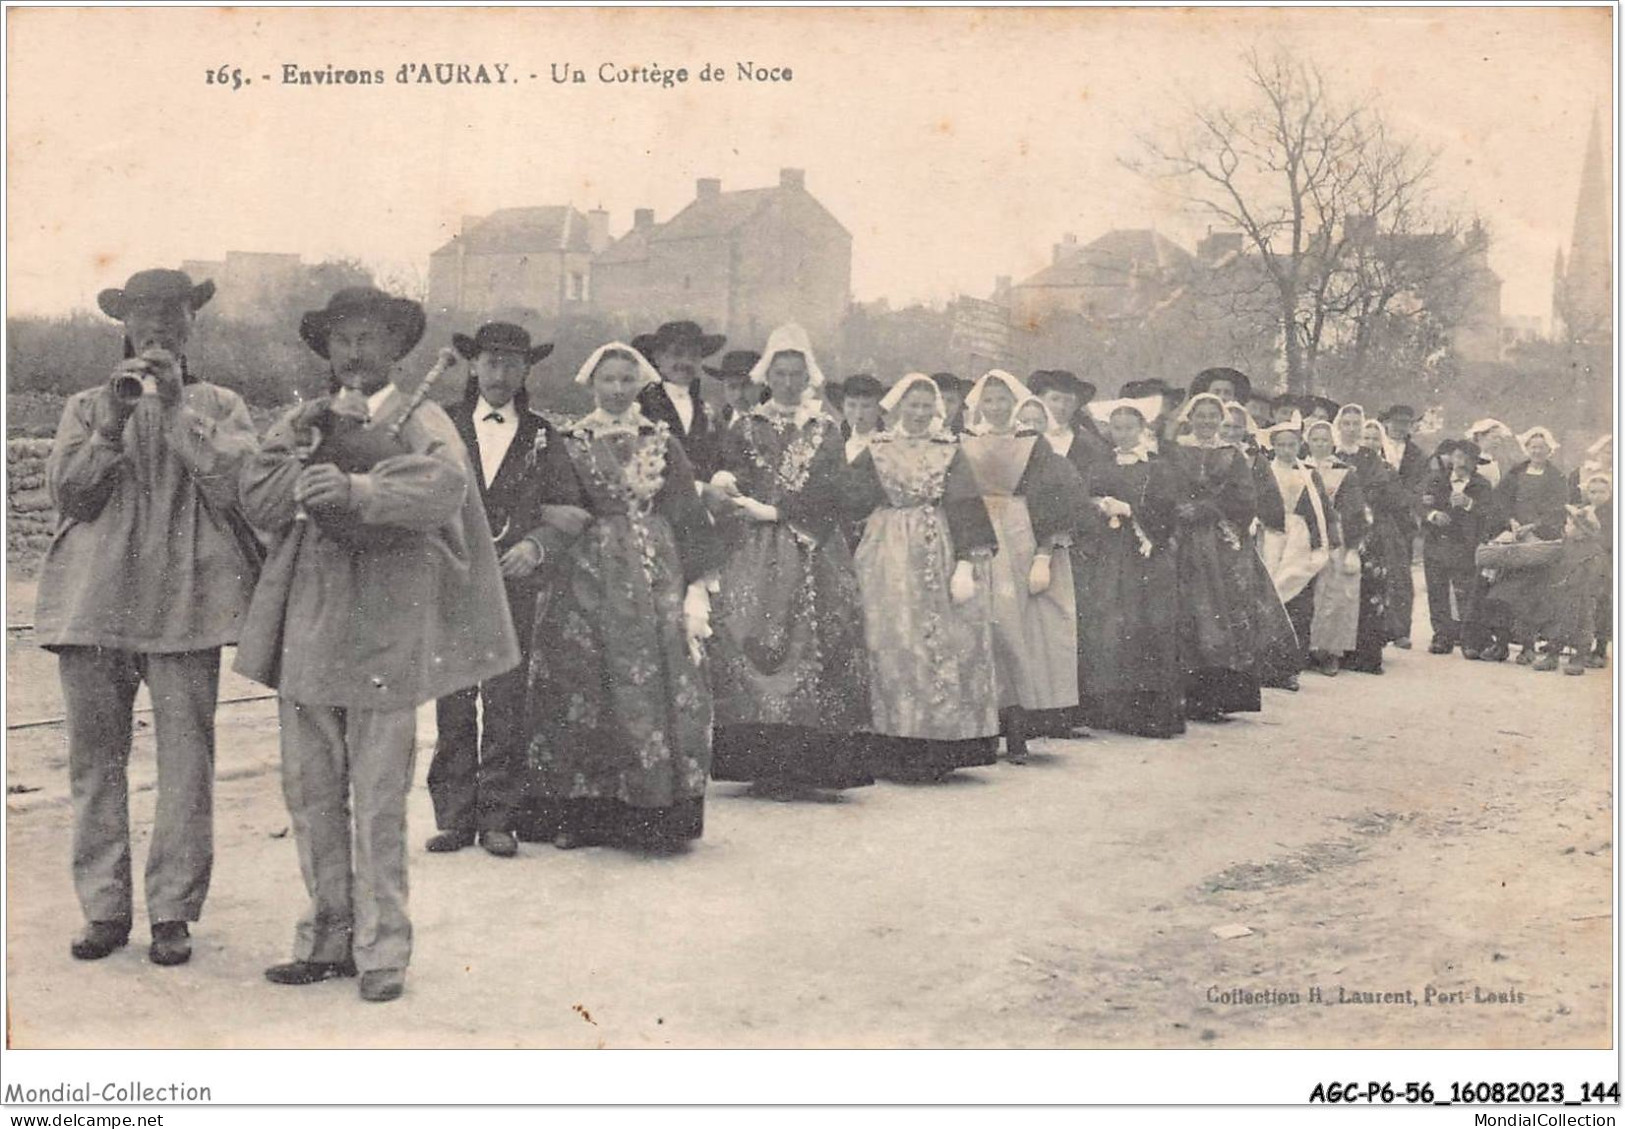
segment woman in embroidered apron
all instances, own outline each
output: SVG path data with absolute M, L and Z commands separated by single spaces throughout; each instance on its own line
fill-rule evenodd
M 1127 400 L 1099 407 L 1107 414 L 1115 451 L 1112 461 L 1093 469 L 1087 486 L 1094 504 L 1083 509 L 1089 526 L 1080 531 L 1079 632 L 1083 713 L 1089 725 L 1139 736 L 1169 738 L 1186 730 L 1177 634 L 1178 581 L 1173 544 L 1179 488 L 1178 475 L 1165 459 L 1148 454 L 1145 413 Z
M 712 778 L 754 782 L 759 791 L 777 798 L 792 798 L 800 788 L 843 789 L 872 783 L 862 742 L 854 736 L 869 726 L 869 692 L 862 610 L 852 558 L 843 533 L 847 518 L 844 442 L 839 423 L 823 413 L 809 393 L 825 383 L 804 329 L 788 324 L 775 330 L 749 378 L 771 389 L 771 399 L 740 414 L 721 437 L 715 485 L 727 492 L 733 508 L 718 515 L 728 555 L 719 583 L 710 652 L 716 716 Z
M 1071 709 L 1077 707 L 1076 618 L 1073 583 L 1067 551 L 1084 487 L 1076 469 L 1052 449 L 1043 436 L 1052 424 L 1047 408 L 1012 375 L 995 369 L 979 379 L 966 397 L 967 432 L 960 444 L 992 521 L 999 549 L 990 562 L 995 676 L 1008 759 L 1017 764 L 1026 761 L 1026 712 Z M 1018 412 L 1039 412 L 1038 428 L 1020 428 Z
M 636 393 L 659 377 L 640 355 L 618 342 L 596 350 L 575 379 L 591 384 L 598 406 L 548 447 L 541 464 L 550 497 L 586 510 L 593 517 L 572 547 L 570 560 L 538 598 L 529 695 L 532 736 L 529 751 L 538 798 L 551 806 L 560 849 L 603 843 L 666 848 L 700 836 L 711 753 L 711 699 L 701 660 L 701 640 L 710 633 L 706 578 L 719 564 L 719 547 L 684 451 L 665 425 L 649 422 L 636 407 Z
M 1316 420 L 1305 429 L 1305 440 L 1311 456 L 1304 463 L 1318 474 L 1332 503 L 1328 518 L 1338 526 L 1338 543 L 1315 579 L 1314 614 L 1310 629 L 1310 649 L 1313 666 L 1328 677 L 1337 675 L 1345 654 L 1354 650 L 1358 637 L 1363 545 L 1371 526 L 1360 482 L 1352 464 L 1335 457 L 1335 429 L 1331 422 Z
M 881 406 L 894 421 L 850 466 L 849 486 L 858 510 L 869 514 L 856 557 L 870 666 L 875 775 L 909 779 L 940 778 L 958 768 L 995 763 L 999 726 L 993 652 L 988 560 L 996 550 L 996 535 L 957 436 L 944 430 L 943 398 L 930 377 L 916 373 L 904 377 L 888 393 Z
M 1168 448 L 1166 458 L 1181 477 L 1176 556 L 1179 582 L 1181 664 L 1185 674 L 1186 714 L 1191 719 L 1212 721 L 1234 712 L 1258 712 L 1261 708 L 1260 685 L 1256 670 L 1256 635 L 1248 555 L 1256 556 L 1247 534 L 1257 514 L 1252 474 L 1244 452 L 1220 439 L 1226 409 L 1221 401 L 1210 393 L 1200 393 L 1189 401 L 1181 417 L 1191 428 Z

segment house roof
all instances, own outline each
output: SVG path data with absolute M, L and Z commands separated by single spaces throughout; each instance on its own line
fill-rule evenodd
M 666 223 L 657 227 L 651 237 L 655 241 L 664 241 L 713 237 L 729 234 L 743 226 L 771 203 L 781 188 L 772 187 L 718 193 L 713 197 L 696 199 Z
M 726 237 L 736 232 L 769 207 L 784 192 L 800 192 L 816 205 L 817 201 L 802 189 L 780 185 L 768 187 L 721 192 L 713 196 L 695 199 L 665 223 L 630 230 L 599 255 L 595 261 L 601 264 L 631 263 L 646 260 L 650 243 Z M 818 205 L 836 226 L 846 230 L 822 205 Z
M 657 229 L 652 226 L 641 228 L 635 227 L 600 253 L 594 261 L 599 264 L 610 264 L 640 262 L 646 259 L 651 234 Z
M 1193 260 L 1191 254 L 1150 229 L 1116 229 L 1067 254 L 1059 261 L 1016 285 L 1024 287 L 1088 288 L 1095 287 L 1112 288 L 1126 286 L 1135 268 L 1181 271 L 1189 267 Z
M 571 252 L 590 253 L 586 219 L 570 205 L 501 209 L 465 226 L 464 231 L 435 251 L 435 255 L 454 253 L 460 242 L 466 254 L 501 254 L 549 252 Z

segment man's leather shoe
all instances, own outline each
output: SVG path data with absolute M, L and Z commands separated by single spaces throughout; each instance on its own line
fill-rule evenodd
M 385 969 L 370 970 L 362 974 L 359 989 L 361 999 L 368 1002 L 388 1002 L 398 998 L 404 993 L 404 969 L 389 968 Z
M 339 978 L 353 978 L 358 974 L 353 959 L 348 958 L 340 962 L 293 961 L 272 966 L 264 971 L 265 978 L 276 985 L 303 986 Z
M 504 830 L 489 830 L 480 833 L 479 840 L 482 847 L 490 854 L 497 857 L 514 857 L 518 851 L 518 840 L 512 832 Z
M 152 940 L 148 954 L 150 962 L 163 966 L 175 966 L 187 963 L 192 955 L 192 948 L 187 924 L 183 921 L 153 922 L 152 929 Z
M 1429 644 L 1429 653 L 1436 655 L 1450 654 L 1453 649 L 1453 644 L 1436 638 Z
M 70 949 L 71 955 L 77 960 L 94 960 L 101 959 L 127 944 L 131 925 L 128 921 L 93 921 L 88 923 L 82 934 L 71 942 Z
M 468 831 L 443 831 L 430 838 L 426 844 L 426 849 L 433 853 L 448 853 L 458 851 L 473 844 L 476 837 L 474 832 Z
M 1408 650 L 1412 649 L 1412 639 L 1408 636 L 1404 636 L 1394 640 L 1394 646 L 1399 649 L 1404 650 Z

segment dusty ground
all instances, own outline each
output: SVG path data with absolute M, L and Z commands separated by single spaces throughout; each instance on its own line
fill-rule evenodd
M 1266 712 L 1161 743 L 1114 737 L 1044 744 L 1034 764 L 969 771 L 940 786 L 879 785 L 821 805 L 751 800 L 734 784 L 713 788 L 705 839 L 671 859 L 526 845 L 519 859 L 412 854 L 417 949 L 405 999 L 382 1008 L 357 1003 L 353 981 L 295 990 L 266 984 L 261 968 L 284 957 L 303 895 L 278 783 L 271 702 L 222 706 L 215 884 L 190 967 L 162 971 L 145 962 L 143 943 L 94 965 L 72 962 L 66 945 L 79 920 L 68 877 L 68 815 L 59 726 L 9 733 L 7 783 L 40 790 L 8 797 L 9 1036 L 14 1046 L 685 1046 L 689 1047 L 960 1046 L 1606 1046 L 1610 1043 L 1612 834 L 1610 672 L 1575 678 L 1392 650 L 1386 676 L 1305 677 L 1301 693 L 1266 692 Z M 14 635 L 8 648 L 8 724 L 57 714 L 52 662 Z M 141 735 L 134 763 L 138 868 L 152 809 L 150 729 Z M 1208 997 L 1230 989 L 1299 991 L 1299 1004 L 1231 1006 Z M 1418 1005 L 1336 1004 L 1338 990 L 1414 993 Z M 409 811 L 414 845 L 433 831 L 428 796 L 420 787 Z M 1466 994 L 1460 1003 L 1422 1006 L 1426 987 Z M 1521 1002 L 1473 1003 L 1475 993 L 1521 993 Z M 1222 940 L 1213 929 L 1240 925 L 1251 933 Z M 420 725 L 420 748 L 432 740 L 432 711 Z

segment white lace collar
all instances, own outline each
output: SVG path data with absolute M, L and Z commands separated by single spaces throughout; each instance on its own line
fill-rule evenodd
M 624 433 L 636 433 L 649 422 L 643 414 L 639 405 L 634 401 L 630 408 L 619 416 L 611 414 L 600 407 L 578 420 L 575 428 L 597 435 Z
M 788 420 L 798 428 L 804 427 L 807 423 L 823 414 L 818 402 L 806 399 L 799 402 L 794 408 L 786 409 L 770 398 L 769 400 L 753 408 L 749 414 L 775 422 Z

